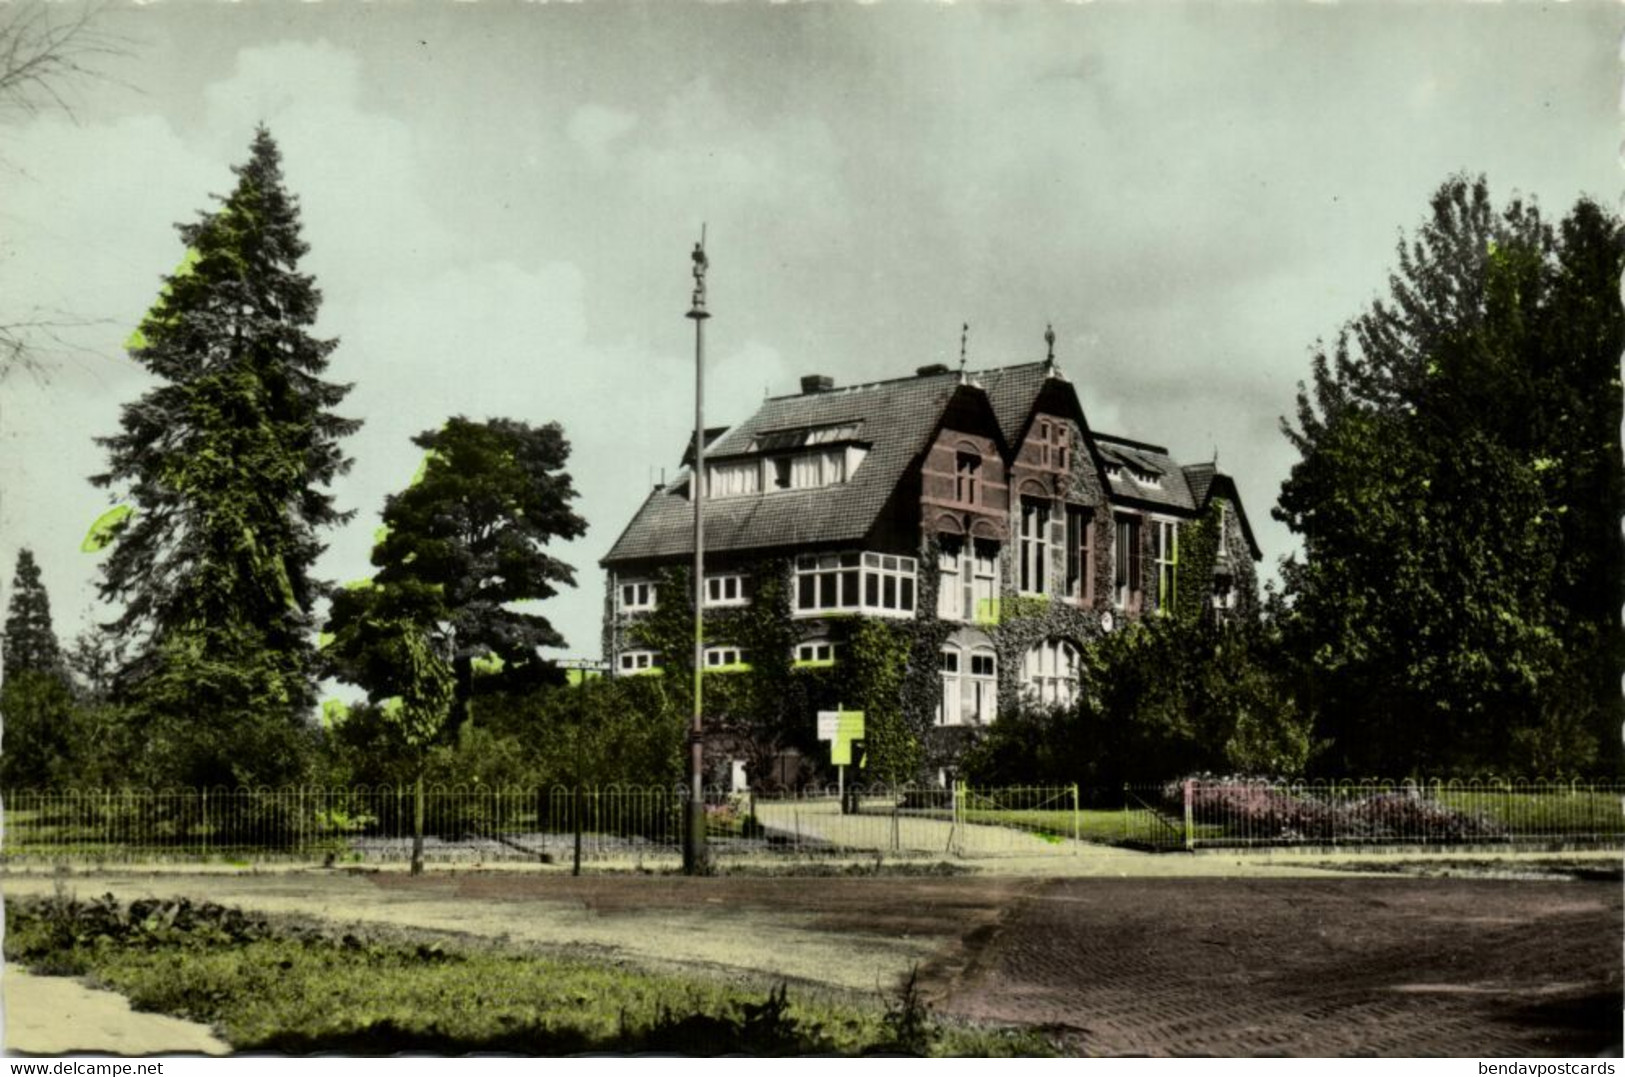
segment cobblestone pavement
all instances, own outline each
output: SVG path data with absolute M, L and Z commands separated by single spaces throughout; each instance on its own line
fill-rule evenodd
M 939 971 L 933 985 L 943 1010 L 973 1019 L 1047 1026 L 1070 1045 L 1089 1054 L 1228 1055 L 1585 1055 L 1617 1049 L 1621 1038 L 1622 897 L 1618 882 L 1366 878 L 1341 880 L 1058 880 L 1015 902 L 958 974 Z

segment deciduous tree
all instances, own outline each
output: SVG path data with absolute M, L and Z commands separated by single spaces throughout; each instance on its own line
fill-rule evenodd
M 1614 767 L 1620 711 L 1617 689 L 1621 566 L 1618 358 L 1625 335 L 1616 289 L 1625 248 L 1619 222 L 1583 199 L 1555 234 L 1534 208 L 1516 200 L 1498 212 L 1483 181 L 1457 177 L 1436 192 L 1428 221 L 1400 248 L 1388 298 L 1375 303 L 1314 357 L 1311 383 L 1300 390 L 1296 423 L 1282 425 L 1299 454 L 1274 514 L 1303 538 L 1303 557 L 1285 566 L 1286 629 L 1331 748 L 1323 765 L 1342 772 L 1389 774 Z

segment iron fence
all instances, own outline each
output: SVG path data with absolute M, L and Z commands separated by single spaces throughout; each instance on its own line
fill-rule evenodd
M 338 864 L 409 859 L 418 804 L 413 787 L 385 787 L 171 790 L 17 790 L 5 794 L 0 857 L 6 860 L 310 860 Z M 961 785 L 943 788 L 849 787 L 767 795 L 708 788 L 705 801 L 708 847 L 713 856 L 765 855 L 910 857 L 1048 855 L 1078 840 L 1076 788 L 973 790 Z M 639 864 L 677 860 L 681 854 L 686 788 L 613 785 L 597 787 L 498 788 L 427 786 L 422 805 L 425 859 L 444 863 L 618 861 Z
M 1124 843 L 1154 848 L 1309 846 L 1559 844 L 1625 846 L 1625 781 L 1472 780 L 1275 782 L 1244 779 L 1192 779 L 1124 788 Z
M 1463 781 L 1298 783 L 1192 779 L 1123 788 L 1120 806 L 1085 808 L 1077 786 L 981 788 L 968 785 L 823 788 L 772 794 L 707 789 L 704 808 L 712 856 L 929 858 L 1073 855 L 1098 844 L 1146 848 L 1567 843 L 1625 847 L 1624 782 Z M 0 859 L 7 862 L 215 860 L 244 863 L 281 859 L 336 864 L 406 860 L 411 854 L 418 796 L 412 787 L 161 790 L 18 790 L 4 794 L 0 824 Z M 422 796 L 425 859 L 469 864 L 607 862 L 656 866 L 676 863 L 681 857 L 687 789 L 609 784 L 601 787 L 504 788 L 427 786 Z

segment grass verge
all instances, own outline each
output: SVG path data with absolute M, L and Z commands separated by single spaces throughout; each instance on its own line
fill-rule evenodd
M 589 1052 L 777 1055 L 878 1053 L 1011 1056 L 1055 1053 L 1052 1045 L 1037 1033 L 951 1024 L 934 1020 L 912 979 L 896 997 L 869 1006 L 791 997 L 783 984 L 766 995 L 738 984 L 652 973 L 617 965 L 402 939 L 377 939 L 332 930 L 277 924 L 213 904 L 149 900 L 120 905 L 111 895 L 86 903 L 60 895 L 6 902 L 6 957 L 42 974 L 83 975 L 128 997 L 133 1007 L 210 1024 L 236 1051 L 327 1052 L 366 1055 L 412 1051 L 451 1054 L 478 1052 L 555 1055 Z

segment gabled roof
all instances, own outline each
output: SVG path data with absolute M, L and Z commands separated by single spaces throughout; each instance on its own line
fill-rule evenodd
M 1219 496 L 1226 498 L 1236 511 L 1242 531 L 1254 560 L 1262 560 L 1262 552 L 1255 538 L 1233 477 L 1218 471 L 1215 463 L 1203 463 L 1183 467 L 1189 485 L 1195 495 L 1198 510 L 1205 510 L 1212 497 Z
M 813 489 L 779 490 L 706 501 L 706 550 L 720 553 L 858 542 L 870 533 L 912 463 L 920 457 L 935 435 L 948 403 L 963 384 L 983 390 L 1006 447 L 1017 446 L 1053 373 L 1046 363 L 1039 362 L 969 373 L 932 369 L 909 377 L 769 398 L 749 420 L 725 431 L 707 429 L 707 458 L 737 457 L 778 445 L 785 433 L 833 427 L 855 431 L 851 439 L 868 446 L 867 456 L 846 482 Z M 1117 464 L 1118 476 L 1108 480 L 1112 500 L 1185 514 L 1198 513 L 1221 484 L 1240 510 L 1233 482 L 1204 464 L 1182 469 L 1161 446 L 1091 432 L 1089 439 L 1098 464 Z M 669 486 L 653 491 L 601 562 L 605 565 L 693 555 L 693 505 L 687 495 L 692 470 L 683 470 Z M 1064 379 L 1056 379 L 1077 419 L 1084 422 L 1075 393 Z M 1259 556 L 1244 514 L 1240 517 L 1255 557 Z M 684 468 L 693 464 L 691 437 Z
M 812 489 L 776 491 L 706 501 L 705 538 L 707 551 L 725 552 L 858 541 L 868 534 L 911 462 L 925 449 L 945 405 L 959 385 L 958 374 L 947 372 L 767 399 L 750 419 L 732 428 L 706 450 L 717 457 L 747 453 L 759 434 L 798 428 L 860 423 L 860 439 L 870 447 L 864 460 L 847 482 Z M 669 487 L 653 492 L 603 560 L 603 564 L 692 555 L 693 506 L 686 493 L 692 475 L 685 471 Z

